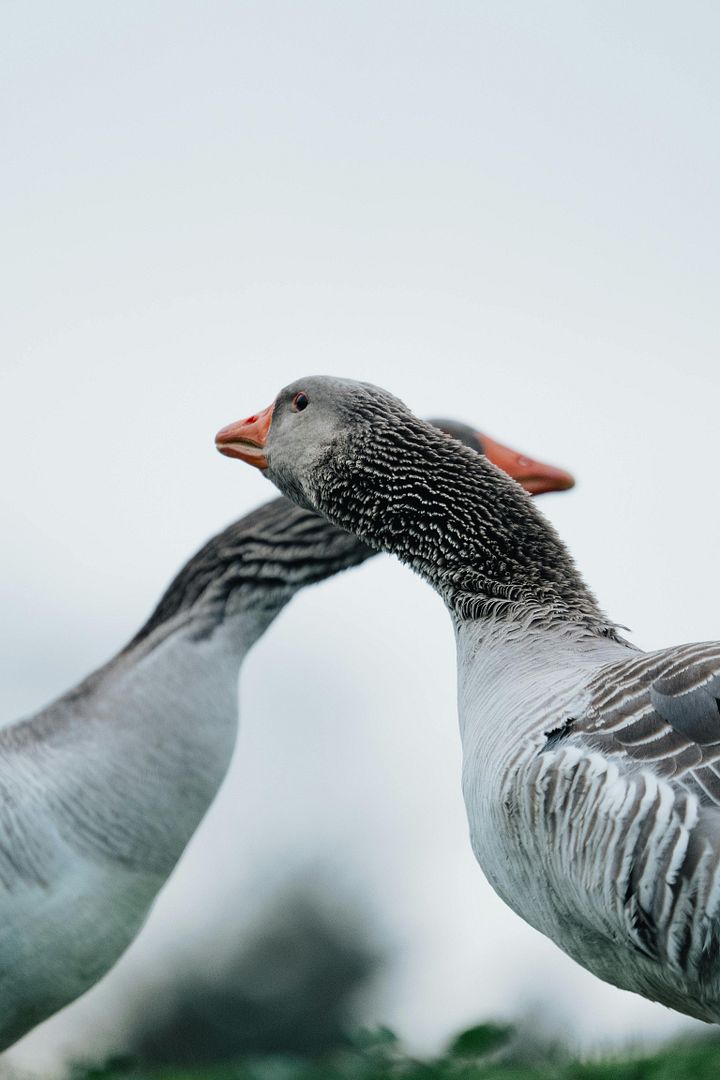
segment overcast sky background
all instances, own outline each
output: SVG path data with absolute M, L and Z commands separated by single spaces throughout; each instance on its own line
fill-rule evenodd
M 608 612 L 645 648 L 720 636 L 716 580 L 720 503 L 717 497 L 720 9 L 712 2 L 461 2 L 197 2 L 154 0 L 133 4 L 6 2 L 0 4 L 3 284 L 0 450 L 4 464 L 0 578 L 0 699 L 5 722 L 36 709 L 114 653 L 142 622 L 169 579 L 207 536 L 274 494 L 259 474 L 215 454 L 217 428 L 270 403 L 280 386 L 305 374 L 335 374 L 378 382 L 422 414 L 457 416 L 532 454 L 573 470 L 578 488 L 542 501 Z M 540 1010 L 544 1020 L 587 1044 L 673 1033 L 692 1022 L 598 982 L 511 913 L 491 891 L 470 853 L 460 792 L 453 639 L 449 620 L 431 591 L 386 557 L 299 596 L 254 650 L 241 677 L 242 731 L 231 777 L 140 938 L 105 984 L 26 1040 L 14 1058 L 36 1065 L 114 1024 L 123 996 L 185 949 L 197 965 L 283 881 L 324 870 L 348 904 L 367 910 L 391 957 L 370 1009 L 421 1049 L 466 1023 Z

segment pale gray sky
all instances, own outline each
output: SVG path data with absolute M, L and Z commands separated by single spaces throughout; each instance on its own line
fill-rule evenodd
M 117 5 L 8 1 L 0 5 L 3 281 L 0 451 L 3 461 L 0 681 L 3 720 L 35 709 L 102 661 L 136 629 L 175 570 L 209 534 L 273 494 L 261 477 L 213 451 L 216 428 L 269 403 L 280 386 L 305 373 L 332 373 L 379 382 L 422 414 L 454 415 L 578 474 L 578 489 L 542 502 L 606 607 L 646 647 L 720 636 L 714 578 L 720 523 L 715 487 L 718 383 L 720 9 L 713 2 L 417 2 L 151 2 Z M 108 984 L 26 1042 L 24 1060 L 34 1060 L 107 1011 L 104 1003 L 176 949 L 177 923 L 201 939 L 210 914 L 242 910 L 269 865 L 280 875 L 306 860 L 334 867 L 342 887 L 369 904 L 396 947 L 377 1016 L 422 1047 L 478 1017 L 511 1017 L 541 998 L 549 1014 L 585 1040 L 670 1032 L 687 1022 L 597 982 L 503 907 L 472 860 L 460 796 L 450 621 L 431 592 L 386 558 L 301 596 L 259 645 L 243 672 L 243 731 L 231 779 L 141 938 Z

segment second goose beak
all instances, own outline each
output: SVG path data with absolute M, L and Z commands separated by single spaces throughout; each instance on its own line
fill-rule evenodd
M 271 424 L 274 408 L 274 404 L 252 416 L 229 425 L 220 430 L 215 437 L 215 444 L 218 451 L 227 456 L 239 459 L 260 469 L 268 469 L 268 462 L 264 450 Z
M 535 495 L 571 489 L 576 483 L 572 475 L 562 469 L 533 460 L 490 438 L 483 433 L 479 437 L 486 455 L 491 462 L 507 473 L 525 488 L 530 494 Z

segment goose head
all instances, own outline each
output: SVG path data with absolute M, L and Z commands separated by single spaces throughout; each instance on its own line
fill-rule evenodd
M 217 436 L 218 449 L 261 468 L 272 482 L 294 502 L 321 515 L 375 549 L 390 552 L 423 577 L 440 594 L 457 622 L 494 617 L 523 624 L 564 625 L 569 620 L 591 627 L 608 625 L 554 528 L 533 505 L 528 493 L 488 459 L 415 415 L 395 396 L 370 384 L 325 377 L 309 377 L 286 386 L 267 411 L 223 429 Z M 558 470 L 549 487 L 569 488 L 572 479 Z M 529 478 L 539 492 L 535 469 Z
M 303 478 L 308 481 L 321 460 L 326 462 L 342 444 L 352 442 L 353 430 L 386 424 L 389 418 L 399 414 L 414 418 L 398 398 L 368 383 L 317 376 L 302 379 L 284 388 L 269 407 L 245 419 L 226 426 L 216 436 L 216 447 L 222 454 L 239 459 L 260 469 L 283 490 L 304 505 L 310 505 L 303 495 Z M 445 419 L 430 419 L 430 423 L 444 433 L 481 454 L 535 495 L 573 488 L 575 481 L 571 474 L 564 470 L 528 457 L 464 423 Z

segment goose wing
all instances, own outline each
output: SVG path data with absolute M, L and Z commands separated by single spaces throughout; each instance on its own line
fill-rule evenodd
M 704 1019 L 717 1019 L 720 944 L 720 643 L 714 642 L 642 654 L 600 668 L 585 688 L 582 704 L 547 735 L 545 746 L 519 781 L 524 787 L 517 800 L 529 815 L 522 831 L 523 843 L 531 845 L 524 864 L 534 876 L 527 891 L 543 904 L 535 924 L 542 927 L 548 911 L 555 912 L 548 933 L 572 956 L 601 977 Z
M 702 804 L 720 806 L 720 641 L 689 645 L 640 655 L 628 660 L 602 668 L 589 685 L 588 709 L 577 719 L 568 719 L 561 734 L 586 736 L 601 753 L 647 767 L 664 779 L 680 779 L 693 790 Z

